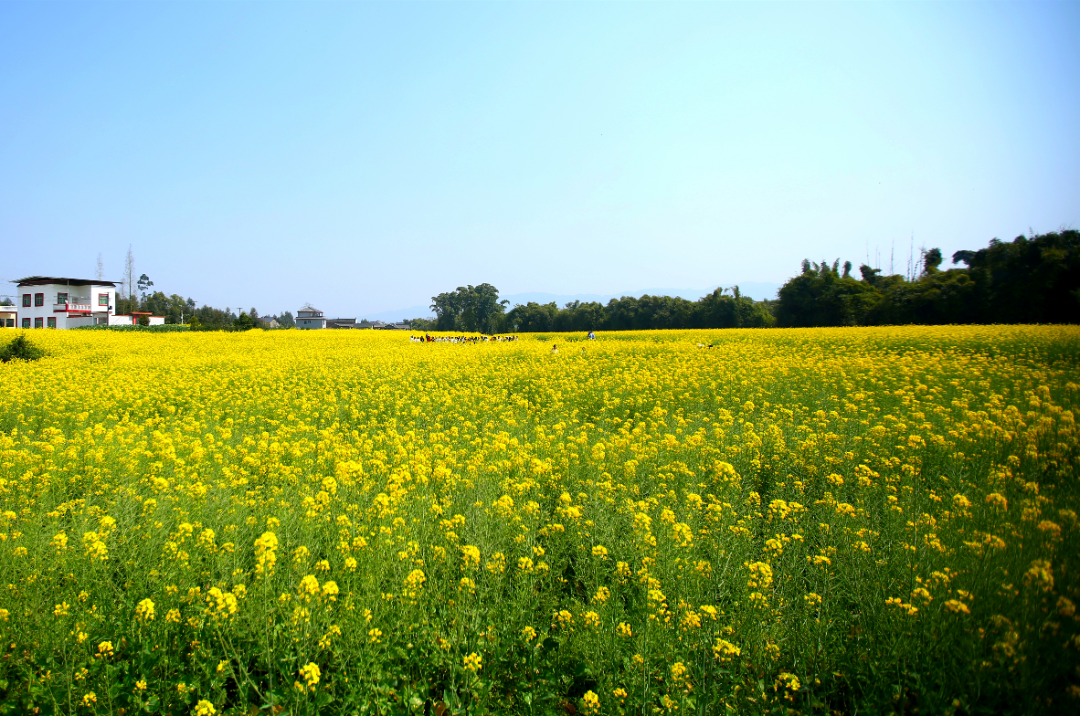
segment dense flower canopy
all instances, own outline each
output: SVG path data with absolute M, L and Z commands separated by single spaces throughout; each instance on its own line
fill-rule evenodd
M 571 707 L 584 713 L 771 711 L 957 712 L 983 705 L 1021 712 L 1051 712 L 1079 702 L 1077 464 L 1080 331 L 1070 327 L 969 327 L 619 333 L 588 342 L 574 335 L 474 344 L 418 344 L 391 332 L 254 332 L 242 334 L 33 333 L 47 358 L 0 365 L 0 638 L 0 701 L 15 709 L 247 713 L 252 705 L 281 704 L 291 713 L 350 713 L 373 703 L 385 712 L 522 713 Z

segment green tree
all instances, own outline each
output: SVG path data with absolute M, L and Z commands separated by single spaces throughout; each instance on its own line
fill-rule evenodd
M 1012 323 L 1070 323 L 1080 321 L 1080 303 L 1077 299 L 1077 292 L 1080 288 L 1080 232 L 1073 229 L 1030 237 L 1019 236 L 1010 243 L 993 239 L 985 250 L 956 252 L 953 257 L 954 263 L 963 262 L 976 286 L 975 293 L 982 309 L 978 320 L 985 322 Z
M 164 316 L 166 324 L 181 324 L 190 319 L 195 310 L 195 302 L 190 297 L 186 299 L 177 294 L 167 296 L 162 292 L 156 291 L 143 299 L 143 310 L 148 311 L 155 315 Z
M 819 264 L 804 260 L 801 274 L 789 280 L 779 289 L 776 310 L 777 325 L 790 327 L 862 325 L 865 316 L 878 299 L 874 286 L 867 282 L 857 280 L 850 275 L 850 263 L 845 264 L 844 273 L 840 273 L 839 258 L 831 265 L 824 261 Z
M 542 332 L 554 330 L 554 323 L 559 310 L 556 303 L 540 304 L 533 302 L 529 302 L 525 305 L 516 305 L 507 315 L 509 330 L 516 332 Z
M 142 304 L 145 304 L 147 298 L 147 294 L 150 288 L 154 286 L 154 284 L 145 273 L 142 273 L 137 281 L 137 287 Z
M 933 248 L 923 254 L 923 275 L 930 275 L 938 272 L 943 259 L 940 249 Z
M 737 285 L 732 290 L 732 295 L 725 295 L 724 289 L 718 289 L 700 299 L 695 303 L 692 321 L 694 327 L 707 328 L 766 327 L 772 325 L 774 320 L 767 303 L 754 301 L 741 295 Z
M 238 318 L 234 321 L 233 326 L 236 330 L 243 331 L 251 330 L 256 327 L 256 325 L 252 318 L 245 312 L 241 312 Z
M 478 286 L 458 287 L 455 291 L 442 293 L 433 297 L 431 307 L 436 314 L 435 330 L 446 331 L 462 331 L 488 333 L 499 330 L 507 301 L 498 299 L 498 290 L 490 284 L 485 283 Z

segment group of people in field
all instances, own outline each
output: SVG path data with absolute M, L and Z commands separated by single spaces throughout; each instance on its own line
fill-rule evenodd
M 470 343 L 472 344 L 484 342 L 510 342 L 519 340 L 517 336 L 446 336 L 434 337 L 429 334 L 421 336 L 410 335 L 410 341 L 424 343 Z
M 484 342 L 514 342 L 518 341 L 518 335 L 513 335 L 503 336 L 499 335 L 485 336 L 468 336 L 464 335 L 454 336 L 443 336 L 435 337 L 428 334 L 420 335 L 410 335 L 410 342 L 429 343 L 468 343 L 472 344 Z M 587 335 L 587 340 L 596 340 L 596 336 L 593 331 L 589 331 Z M 557 353 L 557 345 L 552 347 L 552 352 Z

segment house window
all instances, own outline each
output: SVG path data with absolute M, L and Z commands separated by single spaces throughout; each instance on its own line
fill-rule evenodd
M 98 305 L 101 306 L 108 307 L 109 303 L 109 293 L 98 293 Z
M 68 293 L 57 293 L 57 299 L 56 304 L 66 304 L 68 301 Z
M 31 294 L 23 294 L 22 299 L 22 307 L 31 307 Z
M 22 328 L 27 329 L 29 329 L 31 325 L 30 322 L 30 318 L 25 318 L 25 316 L 22 320 Z
M 55 329 L 56 327 L 56 318 L 54 317 L 49 317 L 47 320 L 47 327 L 50 328 Z
M 15 326 L 15 319 L 11 318 L 10 317 L 7 321 L 6 327 L 10 328 L 14 328 Z
M 34 319 L 34 329 L 38 329 L 43 327 L 43 319 L 44 318 L 38 317 Z
M 39 307 L 44 306 L 44 293 L 35 293 L 35 299 L 34 303 L 35 307 Z

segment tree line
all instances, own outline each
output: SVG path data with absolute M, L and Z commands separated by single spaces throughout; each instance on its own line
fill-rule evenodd
M 247 311 L 216 308 L 208 305 L 198 306 L 192 298 L 185 298 L 177 294 L 167 295 L 160 291 L 150 291 L 154 283 L 143 273 L 135 284 L 136 290 L 126 296 L 117 291 L 116 314 L 130 314 L 134 312 L 148 312 L 156 316 L 164 316 L 166 324 L 188 324 L 192 330 L 249 330 L 255 328 L 291 328 L 296 325 L 289 310 L 280 315 L 261 316 L 254 306 Z
M 802 261 L 802 271 L 782 285 L 775 300 L 755 301 L 741 294 L 738 287 L 719 288 L 696 301 L 666 296 L 621 297 L 607 303 L 574 301 L 559 307 L 555 302 L 509 306 L 492 284 L 468 285 L 431 297 L 435 318 L 416 318 L 409 321 L 413 330 L 481 333 L 607 331 L 697 328 L 738 328 L 857 326 L 917 324 L 1022 323 L 1080 323 L 1080 232 L 1071 229 L 1028 236 L 1020 235 L 1010 243 L 994 239 L 983 249 L 956 251 L 952 256 L 953 268 L 941 269 L 944 258 L 939 248 L 922 251 L 918 269 L 907 275 L 882 275 L 881 270 L 864 264 L 854 273 L 852 263 Z M 145 274 L 133 279 L 133 260 L 129 249 L 125 281 L 117 296 L 117 312 L 147 311 L 165 317 L 167 323 L 188 323 L 193 330 L 239 330 L 296 327 L 292 312 L 262 317 L 255 308 L 235 313 L 232 308 L 196 307 L 193 299 L 151 290 L 154 284 Z
M 779 290 L 777 300 L 756 301 L 741 295 L 738 287 L 718 289 L 696 301 L 666 296 L 621 297 L 605 304 L 573 301 L 560 308 L 556 303 L 516 305 L 510 309 L 492 284 L 469 285 L 431 297 L 435 319 L 411 319 L 411 327 L 417 330 L 456 331 L 485 333 L 599 331 L 695 328 L 733 328 L 859 326 L 915 324 L 1020 323 L 1075 323 L 1080 321 L 1080 231 L 1064 230 L 1026 237 L 1022 235 L 1008 243 L 993 238 L 985 249 L 956 251 L 952 257 L 953 268 L 942 269 L 943 255 L 937 247 L 924 251 L 910 275 L 882 275 L 881 270 L 863 264 L 855 275 L 852 263 L 803 261 L 801 273 L 788 280 Z
M 1021 323 L 1076 323 L 1080 318 L 1080 231 L 1065 230 L 1027 237 L 1022 235 L 1007 243 L 994 238 L 985 249 L 956 251 L 952 257 L 953 268 L 942 270 L 943 255 L 937 247 L 921 253 L 921 270 L 914 276 L 885 275 L 865 264 L 859 267 L 859 277 L 852 275 L 852 264 L 803 261 L 801 273 L 783 284 L 773 305 L 776 325 L 794 327 L 924 324 Z
M 756 302 L 741 294 L 737 286 L 731 289 L 718 289 L 696 301 L 666 296 L 624 297 L 610 300 L 607 304 L 573 301 L 561 308 L 554 302 L 543 304 L 532 302 L 507 309 L 508 300 L 499 300 L 497 288 L 487 283 L 475 287 L 470 285 L 432 297 L 432 309 L 436 315 L 435 319 L 411 319 L 410 326 L 416 330 L 455 331 L 489 333 L 535 332 L 606 331 L 683 328 L 767 327 L 774 323 L 768 301 Z

